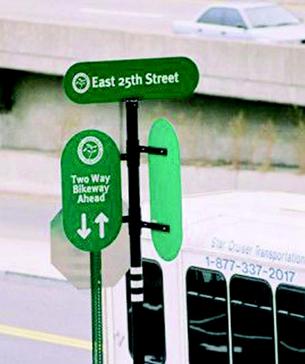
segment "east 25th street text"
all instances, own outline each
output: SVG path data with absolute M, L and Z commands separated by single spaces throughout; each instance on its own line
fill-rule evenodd
M 119 77 L 112 76 L 107 78 L 103 78 L 96 76 L 91 76 L 91 82 L 92 88 L 105 88 L 122 87 L 127 89 L 133 86 L 137 86 L 144 85 L 148 86 L 152 85 L 179 84 L 179 74 L 180 73 L 176 72 L 171 74 L 161 74 L 163 75 L 152 73 L 147 73 L 143 76 L 137 73 L 129 76 Z

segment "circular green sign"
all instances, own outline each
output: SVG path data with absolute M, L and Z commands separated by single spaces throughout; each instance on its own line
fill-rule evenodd
M 114 141 L 105 133 L 95 130 L 85 130 L 73 136 L 67 144 L 64 149 L 61 160 L 62 186 L 63 224 L 65 233 L 70 242 L 78 248 L 85 251 L 97 252 L 109 245 L 117 236 L 120 230 L 122 222 L 121 172 L 120 161 L 120 153 Z M 78 85 L 82 85 L 81 81 Z
M 68 70 L 64 79 L 64 86 L 66 94 L 73 102 L 81 104 L 112 102 L 117 102 L 132 98 L 139 99 L 157 99 L 186 98 L 192 95 L 199 81 L 199 74 L 198 69 L 193 61 L 185 57 L 169 57 L 167 58 L 105 61 L 97 62 L 83 62 L 72 65 Z

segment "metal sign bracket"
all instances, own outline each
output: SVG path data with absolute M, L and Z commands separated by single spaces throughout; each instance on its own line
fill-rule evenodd
M 160 148 L 148 146 L 140 146 L 140 153 L 144 153 L 156 155 L 167 156 L 168 152 L 169 151 L 165 148 Z
M 141 228 L 145 228 L 150 229 L 155 231 L 159 231 L 169 233 L 170 231 L 170 225 L 157 223 L 153 222 L 147 222 L 141 221 Z M 122 221 L 124 223 L 128 223 L 129 221 L 129 216 L 123 216 Z

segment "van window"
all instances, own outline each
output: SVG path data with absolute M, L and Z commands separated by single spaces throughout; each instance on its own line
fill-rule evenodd
M 305 341 L 304 337 L 305 327 L 305 289 L 303 288 L 295 287 L 287 285 L 280 285 L 277 290 L 276 295 L 277 317 L 278 341 L 279 364 L 303 364 L 305 361 Z
M 230 297 L 231 317 L 232 339 L 232 352 L 234 364 L 253 364 L 262 363 L 275 364 L 274 326 L 273 307 L 273 300 L 271 288 L 267 282 L 263 280 L 239 276 L 233 276 L 230 283 Z
M 229 360 L 227 299 L 227 292 L 225 278 L 220 272 L 193 267 L 188 270 L 186 277 L 187 301 L 188 334 L 189 340 L 189 364 L 200 364 L 204 363 L 209 364 L 215 363 L 220 364 L 228 364 Z
M 144 289 L 143 322 L 143 338 L 142 342 L 144 347 L 145 360 L 145 364 L 161 364 L 165 363 L 166 354 L 165 349 L 165 331 L 164 310 L 163 287 L 163 279 L 161 267 L 156 262 L 149 260 L 143 260 Z M 132 327 L 131 323 L 132 315 L 132 310 L 130 298 L 130 275 L 128 272 L 126 275 L 127 301 L 128 319 L 128 329 L 129 351 L 133 357 L 132 332 Z

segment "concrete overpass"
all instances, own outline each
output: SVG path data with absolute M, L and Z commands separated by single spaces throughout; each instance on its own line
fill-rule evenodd
M 66 25 L 61 23 L 6 19 L 0 19 L 0 68 L 29 71 L 30 72 L 55 75 L 63 75 L 68 67 L 75 62 L 83 60 L 96 60 L 185 55 L 194 59 L 200 69 L 201 81 L 197 93 L 289 104 L 305 106 L 305 75 L 304 70 L 305 46 L 293 46 L 244 43 L 192 38 L 167 34 L 120 31 L 115 29 L 105 29 L 95 26 L 72 24 Z
M 102 25 L 98 11 L 93 23 L 89 17 L 86 21 L 73 13 L 70 18 L 67 12 L 61 17 L 56 17 L 54 8 L 50 16 L 27 16 L 15 14 L 1 14 L 0 25 L 0 82 L 5 90 L 11 90 L 15 76 L 14 105 L 10 112 L 3 112 L 0 105 L 0 122 L 1 126 L 0 149 L 33 150 L 40 153 L 58 153 L 70 135 L 85 128 L 101 128 L 119 142 L 124 151 L 124 123 L 121 110 L 117 104 L 79 106 L 71 103 L 64 97 L 60 78 L 71 64 L 77 61 L 179 55 L 187 55 L 197 62 L 202 77 L 197 93 L 253 100 L 270 101 L 270 104 L 232 100 L 225 98 L 202 97 L 193 98 L 190 103 L 143 102 L 141 106 L 140 139 L 145 140 L 153 118 L 163 115 L 173 122 L 181 139 L 181 155 L 184 163 L 193 164 L 220 161 L 231 162 L 237 142 L 232 136 L 228 123 L 244 110 L 248 127 L 241 150 L 243 162 L 258 165 L 271 158 L 275 165 L 300 166 L 300 155 L 296 155 L 300 143 L 304 146 L 304 141 L 296 137 L 298 130 L 296 126 L 300 110 L 282 105 L 275 105 L 271 102 L 299 105 L 305 104 L 305 76 L 303 70 L 305 48 L 296 46 L 290 47 L 284 46 L 258 45 L 247 43 L 215 41 L 176 36 L 160 28 L 162 24 L 157 16 L 151 19 L 158 28 L 147 21 L 146 31 L 138 29 L 137 24 L 132 23 L 128 31 L 120 31 L 130 20 L 125 16 L 124 26 L 104 14 Z M 8 158 L 6 151 L 1 158 L 3 181 L 11 171 L 20 170 L 19 164 Z M 271 130 L 271 139 L 262 139 L 262 129 L 268 119 L 272 119 L 279 131 L 275 139 Z M 36 2 L 45 6 L 49 0 L 28 0 L 25 6 L 31 14 L 31 7 L 27 4 Z M 13 70 L 22 70 L 30 72 L 24 75 Z M 0 9 L 4 6 L 5 0 L 0 0 Z M 24 167 L 31 169 L 30 164 L 22 163 Z M 0 87 L 0 104 L 3 98 Z M 136 4 L 137 0 L 126 0 Z M 24 0 L 11 0 L 15 3 Z M 73 0 L 79 3 L 86 0 Z M 104 0 L 115 2 L 120 0 Z

